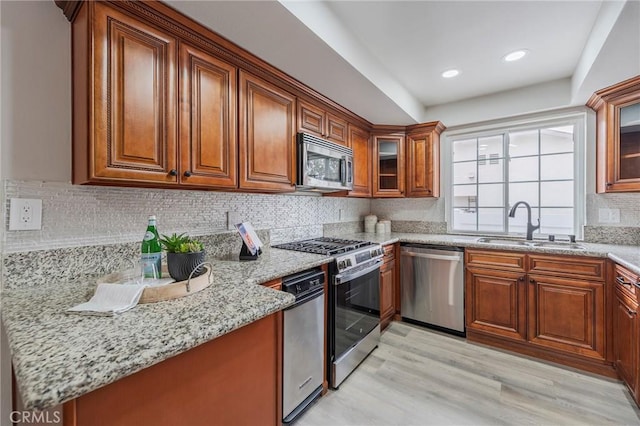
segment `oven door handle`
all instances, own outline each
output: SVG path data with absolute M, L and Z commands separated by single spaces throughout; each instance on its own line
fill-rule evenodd
M 375 261 L 375 264 L 369 267 L 356 271 L 352 273 L 346 273 L 340 274 L 335 276 L 334 281 L 334 285 L 339 285 L 345 282 L 361 277 L 374 271 L 380 268 L 383 260 L 379 259 Z

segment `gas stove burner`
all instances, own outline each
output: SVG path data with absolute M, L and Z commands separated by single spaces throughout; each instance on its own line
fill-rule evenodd
M 312 253 L 329 255 L 333 256 L 356 250 L 360 248 L 372 245 L 370 242 L 327 237 L 321 237 L 312 239 L 276 245 L 272 247 L 283 249 Z

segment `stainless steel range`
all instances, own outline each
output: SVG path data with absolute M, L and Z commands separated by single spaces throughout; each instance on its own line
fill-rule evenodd
M 334 257 L 334 261 L 329 265 L 328 324 L 328 379 L 330 387 L 336 389 L 379 343 L 380 327 L 379 270 L 382 262 L 383 252 L 380 245 L 368 242 L 324 237 L 272 246 L 283 249 L 322 254 Z

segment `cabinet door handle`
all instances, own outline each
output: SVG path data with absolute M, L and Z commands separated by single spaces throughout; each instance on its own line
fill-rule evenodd
M 535 279 L 531 278 L 530 277 L 529 281 L 531 284 L 535 284 L 536 283 Z
M 607 182 L 606 185 L 608 187 L 610 187 L 614 185 L 610 182 Z
M 172 176 L 177 176 L 177 174 L 178 174 L 176 169 L 172 169 L 169 171 L 169 175 Z
M 520 282 L 524 282 L 525 278 L 525 276 L 522 276 L 518 278 L 519 283 Z
M 627 311 L 630 316 L 634 316 L 638 313 L 637 312 L 630 310 L 632 309 L 627 308 Z
M 616 281 L 619 285 L 620 284 L 624 286 L 628 286 L 631 287 L 631 283 L 629 282 L 625 282 L 624 278 L 622 276 L 618 276 L 616 277 Z
M 185 177 L 189 177 L 193 175 L 192 174 L 190 171 L 185 171 L 184 174 Z

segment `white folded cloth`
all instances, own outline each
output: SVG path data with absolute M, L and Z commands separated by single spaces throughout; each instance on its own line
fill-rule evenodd
M 106 316 L 112 316 L 126 311 L 136 306 L 144 290 L 145 285 L 114 284 L 106 283 L 100 283 L 98 286 L 92 298 L 88 301 L 80 304 L 68 309 L 66 313 Z

